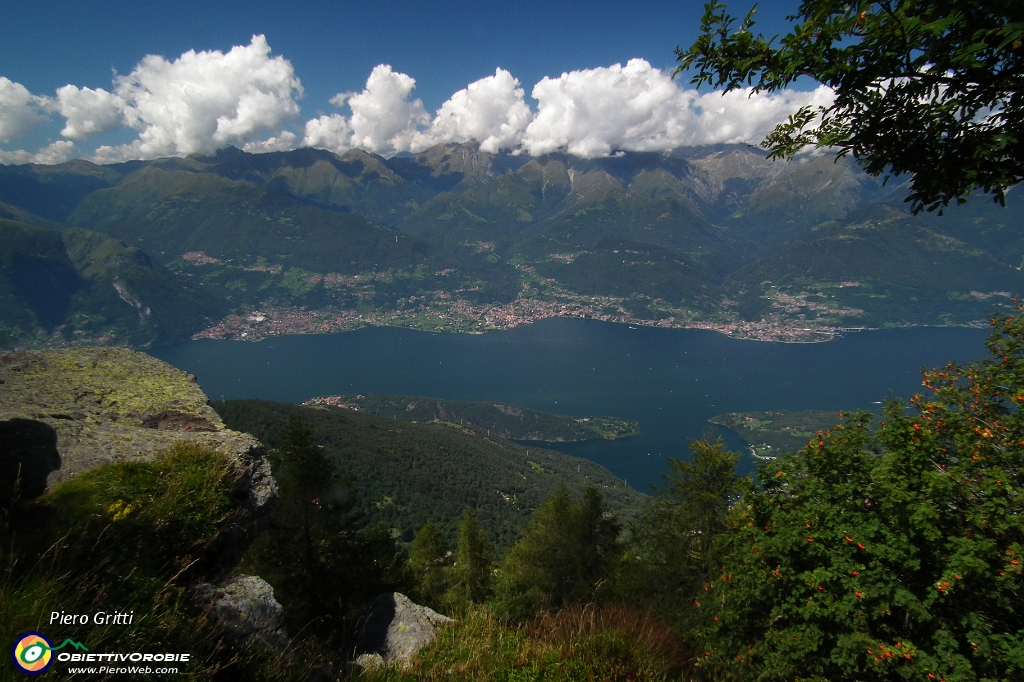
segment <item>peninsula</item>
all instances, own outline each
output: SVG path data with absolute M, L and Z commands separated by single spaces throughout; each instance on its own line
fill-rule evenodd
M 546 442 L 569 442 L 601 439 L 611 440 L 639 434 L 637 422 L 611 417 L 574 417 L 558 415 L 503 403 L 452 401 L 429 397 L 400 395 L 362 395 L 348 394 L 317 397 L 303 402 L 307 406 L 330 406 L 403 421 L 416 422 L 442 421 L 468 426 L 487 431 L 489 435 L 512 440 L 528 440 Z
M 783 454 L 797 451 L 805 447 L 810 439 L 833 428 L 844 421 L 836 411 L 812 410 L 791 412 L 786 410 L 774 410 L 772 411 L 738 412 L 720 414 L 708 419 L 710 423 L 728 428 L 737 434 L 750 447 L 752 455 L 760 459 L 772 459 Z

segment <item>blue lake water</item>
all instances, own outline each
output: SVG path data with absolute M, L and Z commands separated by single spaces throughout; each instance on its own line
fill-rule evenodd
M 343 393 L 382 393 L 423 395 L 455 400 L 495 400 L 560 414 L 617 416 L 638 421 L 642 434 L 626 439 L 545 446 L 597 461 L 645 493 L 667 470 L 667 457 L 687 457 L 687 442 L 708 432 L 708 418 L 723 412 L 779 409 L 874 410 L 889 395 L 906 397 L 920 390 L 920 369 L 955 361 L 964 362 L 984 357 L 987 329 L 923 328 L 853 333 L 827 344 L 788 344 L 735 340 L 711 331 L 639 328 L 587 320 L 554 318 L 509 331 L 481 335 L 441 334 L 383 327 L 329 335 L 295 335 L 254 343 L 202 340 L 152 350 L 152 354 L 192 374 L 211 399 L 257 398 L 296 404 L 314 396 Z M 743 445 L 733 433 L 721 433 L 733 449 Z

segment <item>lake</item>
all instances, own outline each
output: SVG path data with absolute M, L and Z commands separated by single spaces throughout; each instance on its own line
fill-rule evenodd
M 567 415 L 611 415 L 638 421 L 642 434 L 627 439 L 544 446 L 596 461 L 642 492 L 661 481 L 669 457 L 687 457 L 687 442 L 709 431 L 708 418 L 723 412 L 780 409 L 795 410 L 816 409 L 835 410 L 876 409 L 888 395 L 907 397 L 920 389 L 920 368 L 984 358 L 987 330 L 955 328 L 917 328 L 853 333 L 826 344 L 790 344 L 737 340 L 706 330 L 640 328 L 588 320 L 553 318 L 512 330 L 479 335 L 430 333 L 382 326 L 338 334 L 285 336 L 253 343 L 204 339 L 152 350 L 152 354 L 194 375 L 211 400 L 253 398 L 298 403 L 315 396 L 344 393 L 387 393 L 431 396 L 454 400 L 494 400 Z M 743 446 L 735 433 L 720 433 L 734 450 Z

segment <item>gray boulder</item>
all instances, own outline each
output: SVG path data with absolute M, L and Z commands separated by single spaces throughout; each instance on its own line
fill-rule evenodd
M 436 628 L 452 620 L 427 607 L 415 604 L 402 593 L 382 593 L 361 610 L 358 622 L 359 638 L 356 651 L 360 654 L 355 663 L 368 668 L 383 664 L 408 665 L 413 657 L 420 649 L 436 640 Z
M 24 500 L 42 494 L 46 488 L 107 462 L 148 460 L 182 440 L 223 453 L 234 466 L 235 480 L 232 493 L 241 510 L 221 532 L 220 555 L 215 559 L 212 578 L 215 582 L 230 573 L 267 520 L 279 492 L 262 444 L 251 435 L 227 429 L 192 376 L 146 354 L 122 348 L 80 347 L 34 351 L 18 351 L 0 355 L 0 506 L 16 493 Z
M 287 653 L 291 647 L 285 624 L 283 608 L 274 597 L 273 588 L 259 576 L 237 575 L 222 585 L 198 584 L 194 589 L 194 600 L 215 623 L 217 631 L 227 643 L 240 650 L 252 645 L 264 644 L 279 653 Z

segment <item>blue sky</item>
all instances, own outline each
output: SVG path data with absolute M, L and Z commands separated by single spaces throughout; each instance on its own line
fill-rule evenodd
M 703 8 L 700 1 L 648 2 L 556 2 L 480 3 L 458 2 L 307 2 L 294 5 L 278 2 L 16 2 L 2 0 L 0 28 L 0 86 L 0 162 L 14 162 L 55 142 L 64 156 L 93 156 L 99 147 L 113 148 L 106 160 L 206 151 L 220 144 L 272 144 L 251 150 L 292 147 L 310 142 L 337 151 L 359 145 L 384 154 L 416 150 L 431 141 L 459 141 L 468 134 L 490 136 L 494 148 L 522 147 L 533 153 L 559 147 L 595 156 L 635 145 L 653 148 L 683 141 L 655 128 L 684 124 L 667 120 L 664 110 L 649 121 L 609 109 L 611 100 L 637 98 L 638 78 L 659 93 L 665 111 L 674 96 L 653 73 L 671 73 L 676 44 L 687 46 L 696 37 Z M 217 120 L 231 119 L 213 135 L 200 119 L 209 103 L 196 102 L 191 122 L 167 118 L 176 92 L 192 91 L 189 74 L 218 69 L 230 59 L 170 67 L 188 51 L 224 55 L 249 45 L 246 70 L 277 59 L 278 74 L 245 86 L 238 71 L 223 71 L 227 92 L 217 98 Z M 374 127 L 347 100 L 330 102 L 339 93 L 362 93 L 362 113 L 408 101 L 407 120 L 387 120 Z M 796 2 L 762 3 L 758 14 L 765 32 L 783 32 Z M 270 92 L 274 100 L 259 121 L 238 113 L 248 94 Z M 447 121 L 437 121 L 437 112 L 455 93 L 496 74 L 472 96 L 448 111 Z M 81 90 L 115 92 L 114 74 L 139 76 L 112 99 L 86 101 Z M 532 117 L 548 105 L 548 121 L 525 120 L 510 80 L 516 78 Z M 531 97 L 538 82 L 575 73 L 578 80 L 550 86 L 546 100 Z M 153 78 L 180 79 L 182 88 L 154 95 Z M 164 58 L 166 70 L 149 71 L 139 67 L 148 54 Z M 483 98 L 506 98 L 506 109 L 480 113 Z M 590 123 L 569 122 L 565 112 L 582 108 L 591 112 Z M 366 82 L 378 65 L 391 65 L 390 74 L 379 74 L 375 91 Z M 603 70 L 639 59 L 647 63 L 615 74 Z M 706 105 L 690 98 L 672 101 L 699 112 Z M 601 120 L 610 120 L 620 128 L 593 132 Z M 70 84 L 77 89 L 58 101 L 57 89 Z M 307 122 L 322 117 L 322 124 L 311 133 Z M 740 117 L 740 126 L 765 127 Z M 737 15 L 749 8 L 745 3 L 732 6 Z M 463 123 L 471 106 L 475 124 Z M 673 85 L 682 92 L 688 87 L 682 78 Z M 86 102 L 93 118 L 82 119 Z M 252 37 L 264 36 L 263 49 Z

